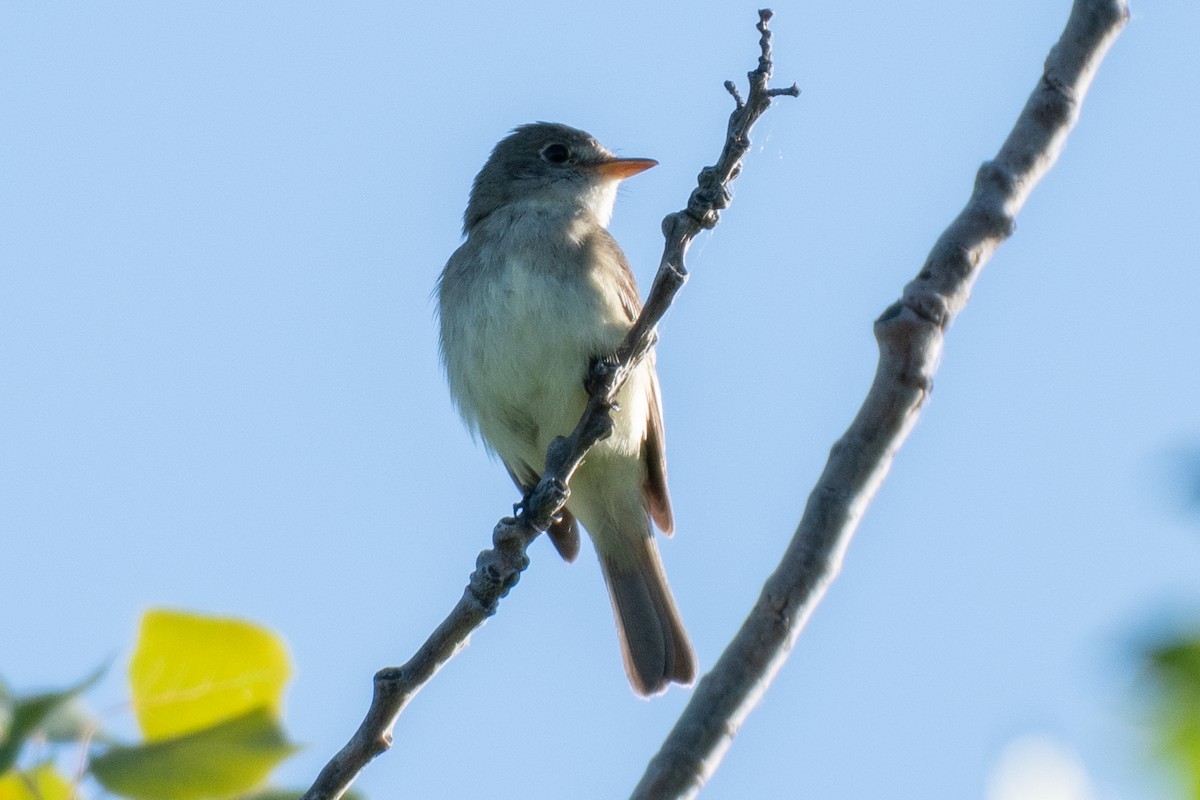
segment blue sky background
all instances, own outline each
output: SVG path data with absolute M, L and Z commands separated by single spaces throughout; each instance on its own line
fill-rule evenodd
M 455 601 L 495 522 L 516 499 L 507 475 L 463 431 L 442 385 L 430 290 L 455 246 L 470 182 L 492 144 L 514 125 L 543 118 L 584 127 L 623 155 L 657 157 L 662 165 L 626 184 L 612 226 L 645 287 L 660 257 L 659 219 L 684 204 L 698 170 L 716 158 L 731 102 L 720 85 L 756 64 L 755 6 L 732 3 L 531 3 L 5 3 L 0 16 L 0 674 L 19 689 L 68 684 L 114 654 L 118 664 L 89 699 L 105 711 L 125 698 L 124 667 L 142 610 L 160 605 L 249 617 L 287 637 L 296 665 L 287 725 L 308 747 L 280 771 L 281 783 L 306 784 L 361 720 L 375 669 L 405 660 Z M 1131 652 L 1148 631 L 1200 610 L 1200 527 L 1186 507 L 1181 453 L 1200 445 L 1196 232 L 1200 4 L 1144 0 L 1103 66 L 1063 158 L 1034 194 L 950 333 L 932 401 L 858 532 L 841 574 L 761 707 L 750 717 L 704 798 L 981 798 L 1006 745 L 1029 734 L 1049 736 L 1084 766 L 1095 798 L 1162 798 L 1172 785 L 1147 764 Z M 777 3 L 777 82 L 803 88 L 762 120 L 732 207 L 689 256 L 694 276 L 663 324 L 659 354 L 678 535 L 662 546 L 672 585 L 706 670 L 737 627 L 785 545 L 829 449 L 859 406 L 876 364 L 871 322 L 898 295 L 968 195 L 975 171 L 1007 135 L 1068 15 L 1067 0 L 899 4 Z M 595 558 L 566 567 L 539 541 L 529 571 L 498 614 L 415 701 L 397 726 L 395 749 L 370 766 L 358 785 L 372 797 L 615 797 L 627 794 L 689 695 L 685 689 L 642 703 L 627 687 Z M 115 730 L 133 733 L 128 713 L 107 713 Z

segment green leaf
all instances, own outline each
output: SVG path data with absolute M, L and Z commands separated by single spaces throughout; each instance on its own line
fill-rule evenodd
M 1169 641 L 1151 650 L 1149 654 L 1150 666 L 1159 679 L 1173 687 L 1189 692 L 1200 691 L 1200 638 L 1194 639 L 1181 638 Z
M 1180 636 L 1150 649 L 1146 655 L 1147 671 L 1153 683 L 1156 700 L 1152 718 L 1155 732 L 1162 753 L 1185 777 L 1192 798 L 1200 799 L 1200 638 L 1189 638 Z
M 282 707 L 283 691 L 291 670 L 284 641 L 264 628 L 241 620 L 154 609 L 143 616 L 138 643 L 130 664 L 132 700 L 140 728 L 148 741 L 173 738 L 189 732 L 198 731 L 256 709 L 267 708 L 277 717 Z
M 11 721 L 13 708 L 15 701 L 10 690 L 2 679 L 0 679 L 0 743 L 6 739 Z
M 47 763 L 27 772 L 9 772 L 0 776 L 0 800 L 70 800 L 73 791 L 71 783 L 56 772 L 52 764 Z
M 261 783 L 278 763 L 295 751 L 296 746 L 288 742 L 270 709 L 260 708 L 205 729 L 139 746 L 115 747 L 91 760 L 90 771 L 110 792 L 139 800 L 216 800 L 243 795 Z
M 10 770 L 16 762 L 23 744 L 43 727 L 46 721 L 56 712 L 79 694 L 92 686 L 103 674 L 105 667 L 102 667 L 81 682 L 63 691 L 45 693 L 23 697 L 12 697 L 7 700 L 7 725 L 0 739 L 0 775 Z

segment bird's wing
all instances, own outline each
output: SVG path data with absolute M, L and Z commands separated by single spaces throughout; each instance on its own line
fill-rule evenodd
M 651 517 L 657 526 L 664 534 L 669 535 L 673 532 L 673 517 L 667 484 L 667 474 L 665 456 L 665 437 L 659 383 L 655 367 L 655 357 L 652 350 L 645 358 L 649 366 L 650 378 L 649 416 L 647 423 L 644 456 L 647 472 L 643 487 L 643 497 Z M 617 285 L 622 306 L 631 323 L 636 319 L 642 308 L 635 278 L 626 258 L 613 238 L 605 230 L 603 240 L 599 244 L 612 252 L 618 265 Z
M 667 484 L 667 474 L 665 456 L 665 440 L 659 384 L 656 372 L 653 367 L 653 353 L 646 357 L 651 360 L 649 411 L 644 452 L 647 471 L 643 492 L 650 515 L 660 530 L 669 537 L 673 532 L 673 517 Z

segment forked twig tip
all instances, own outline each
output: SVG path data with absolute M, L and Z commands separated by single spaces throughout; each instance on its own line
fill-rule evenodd
M 745 103 L 737 87 L 733 81 L 728 80 L 723 83 L 725 88 L 734 99 L 737 107 L 740 108 L 744 107 Z

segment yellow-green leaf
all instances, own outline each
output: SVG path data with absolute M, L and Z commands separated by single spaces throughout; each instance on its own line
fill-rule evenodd
M 71 800 L 72 786 L 68 780 L 56 772 L 52 764 L 47 763 L 27 772 L 8 772 L 0 777 L 0 800 Z
M 203 730 L 138 746 L 112 748 L 91 760 L 90 772 L 112 793 L 137 800 L 218 800 L 242 795 L 262 783 L 274 767 L 296 749 L 286 738 L 269 709 L 261 708 Z
M 1147 650 L 1146 657 L 1147 674 L 1151 678 L 1155 701 L 1152 717 L 1153 728 L 1162 754 L 1184 776 L 1190 791 L 1189 797 L 1200 799 L 1200 635 L 1178 635 Z
M 151 610 L 143 616 L 137 647 L 130 664 L 132 699 L 138 722 L 147 741 L 166 739 L 201 730 L 256 709 L 266 708 L 276 719 L 281 711 L 284 686 L 291 670 L 284 642 L 271 631 L 241 620 L 166 610 Z

